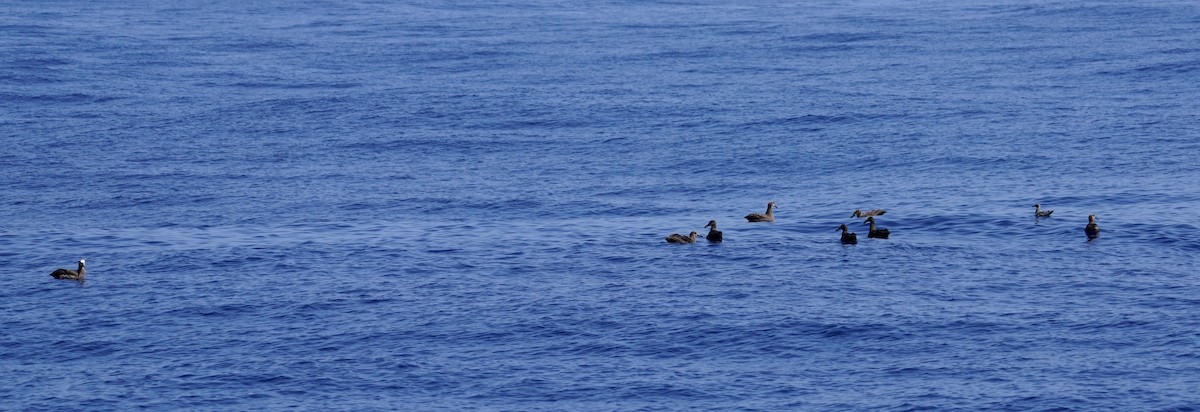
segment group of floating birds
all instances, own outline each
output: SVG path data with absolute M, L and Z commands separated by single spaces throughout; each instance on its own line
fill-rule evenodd
M 857 218 L 867 218 L 863 223 L 869 225 L 867 238 L 888 239 L 890 235 L 889 229 L 876 227 L 875 217 L 884 215 L 887 210 L 875 209 L 863 211 L 856 209 L 851 216 Z M 83 281 L 86 277 L 85 260 L 80 259 L 77 270 L 60 268 L 51 273 L 52 277 L 56 279 Z M 767 204 L 767 209 L 765 213 L 752 213 L 743 217 L 749 222 L 774 222 L 774 211 L 777 204 L 772 201 Z M 697 242 L 699 232 L 693 231 L 688 235 L 672 234 L 666 237 L 667 243 L 680 244 L 688 244 Z M 710 220 L 704 227 L 709 229 L 705 239 L 713 243 L 723 242 L 723 233 L 718 229 L 716 220 Z M 1098 238 L 1100 231 L 1095 214 L 1088 215 L 1089 222 L 1083 230 L 1089 241 Z M 840 242 L 844 244 L 854 244 L 858 242 L 857 235 L 848 228 L 846 224 L 841 224 L 836 230 L 841 232 Z M 1035 211 L 1034 216 L 1038 218 L 1049 218 L 1054 210 L 1042 210 L 1040 204 L 1034 204 Z
M 888 239 L 890 235 L 890 230 L 886 228 L 880 228 L 876 226 L 875 217 L 884 215 L 887 211 L 883 209 L 874 209 L 863 211 L 857 208 L 850 217 L 867 219 L 862 223 L 869 225 L 867 238 Z M 766 214 L 752 213 L 744 217 L 749 222 L 774 222 L 774 211 L 776 202 L 768 202 Z M 695 243 L 700 234 L 694 230 L 687 236 L 673 233 L 665 238 L 668 243 L 679 244 L 686 244 Z M 717 220 L 711 220 L 704 226 L 710 230 L 705 237 L 709 242 L 716 243 L 723 241 L 723 233 L 717 229 Z M 836 230 L 841 232 L 840 241 L 844 244 L 857 244 L 857 233 L 851 232 L 847 224 L 841 224 Z M 1085 226 L 1084 231 L 1089 241 L 1098 237 L 1100 230 L 1096 221 L 1096 217 L 1093 213 L 1089 218 L 1089 223 Z M 1049 218 L 1054 210 L 1042 210 L 1040 203 L 1033 205 L 1035 218 Z

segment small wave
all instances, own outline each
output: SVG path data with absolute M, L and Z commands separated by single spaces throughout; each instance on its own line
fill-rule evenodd
M 11 61 L 7 64 L 10 68 L 21 69 L 21 68 L 42 69 L 50 69 L 56 66 L 63 66 L 75 64 L 76 62 L 65 58 L 53 57 L 35 57 L 31 58 L 27 57 L 25 58 L 18 58 Z
M 1175 74 L 1188 74 L 1200 70 L 1200 60 L 1190 60 L 1184 61 L 1165 62 L 1149 65 L 1139 67 L 1133 70 L 1140 73 L 1152 73 L 1161 72 Z
M 119 97 L 109 96 L 98 96 L 80 93 L 54 94 L 22 94 L 0 93 L 0 100 L 5 100 L 21 102 L 50 103 L 94 103 L 110 101 L 119 99 Z
M 1105 4 L 1101 3 L 1089 4 L 1061 3 L 1047 3 L 1047 4 L 1025 9 L 1025 13 L 1042 18 L 1048 18 L 1055 19 L 1066 18 L 1135 20 L 1171 17 L 1172 13 L 1169 9 L 1136 3 L 1117 3 Z
M 831 43 L 857 43 L 873 41 L 894 39 L 895 35 L 890 35 L 879 32 L 838 32 L 834 33 L 817 33 L 794 37 L 795 40 L 812 41 Z
M 309 45 L 302 43 L 279 40 L 274 41 L 266 40 L 260 40 L 258 41 L 217 41 L 210 43 L 199 45 L 203 50 L 211 52 L 231 52 L 246 53 L 251 52 L 256 53 L 286 51 L 300 48 Z
M 1193 73 L 1200 70 L 1200 60 L 1184 60 L 1180 61 L 1169 61 L 1150 64 L 1145 64 L 1114 69 L 1106 69 L 1095 72 L 1098 76 L 1112 76 L 1123 77 L 1127 76 L 1143 78 L 1148 77 L 1174 77 Z
M 318 28 L 341 27 L 345 26 L 347 24 L 343 21 L 329 20 L 322 20 L 320 19 L 309 22 L 290 26 L 286 29 L 305 29 Z
M 820 125 L 830 125 L 850 123 L 860 116 L 850 114 L 840 115 L 828 115 L 806 114 L 806 115 L 784 118 L 757 121 L 744 123 L 743 127 L 782 125 L 786 126 L 803 125 L 807 126 Z
M 195 83 L 195 85 L 201 87 L 227 87 L 249 89 L 269 89 L 292 90 L 318 90 L 329 89 L 333 90 L 344 89 L 351 89 L 361 87 L 362 83 L 344 82 L 297 82 L 275 81 L 258 81 L 254 82 L 242 81 L 238 81 L 227 83 L 223 83 L 211 81 Z
M 56 27 L 33 24 L 0 24 L 0 32 L 11 32 L 23 34 L 27 34 L 32 32 L 49 31 L 57 29 Z
M 45 73 L 30 73 L 26 74 L 16 73 L 5 73 L 0 75 L 0 82 L 5 82 L 13 84 L 24 84 L 28 85 L 35 84 L 56 84 L 66 82 L 66 79 L 62 77 L 52 76 Z

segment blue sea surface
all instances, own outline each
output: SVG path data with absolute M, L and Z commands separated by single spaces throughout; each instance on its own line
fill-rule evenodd
M 1200 411 L 1200 29 L 1200 4 L 1192 0 L 1106 1 L 622 1 L 227 1 L 133 2 L 67 0 L 0 3 L 0 332 L 0 410 L 562 410 L 888 410 Z M 714 218 L 726 237 L 722 244 L 668 245 L 666 235 L 699 231 Z M 871 239 L 854 209 L 875 209 L 891 239 Z M 86 283 L 51 279 L 49 272 L 87 260 Z M 775 223 L 747 223 L 741 216 L 761 212 L 775 200 Z M 859 234 L 858 245 L 841 245 L 836 228 L 843 223 Z M 1088 242 L 1082 228 L 1096 214 L 1103 234 Z M 1055 211 L 1050 218 L 1034 219 L 1034 203 Z

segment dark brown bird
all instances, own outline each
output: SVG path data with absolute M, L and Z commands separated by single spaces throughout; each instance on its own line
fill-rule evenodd
M 745 218 L 750 222 L 774 222 L 773 211 L 776 205 L 773 201 L 768 203 L 767 209 L 765 214 L 760 214 L 754 213 L 746 215 Z
M 846 244 L 857 244 L 857 237 L 855 233 L 849 231 L 848 227 L 844 224 L 841 224 L 837 230 L 841 231 L 841 243 Z
M 78 270 L 73 270 L 62 268 L 56 270 L 50 274 L 54 279 L 82 280 L 85 279 L 86 274 L 85 269 L 85 260 L 82 259 L 78 261 Z
M 1089 241 L 1094 239 L 1098 237 L 1100 233 L 1100 228 L 1096 222 L 1097 218 L 1093 213 L 1089 217 L 1089 223 L 1085 226 L 1084 230 L 1087 237 Z
M 867 217 L 867 220 L 862 224 L 869 224 L 868 238 L 873 238 L 888 239 L 890 234 L 889 229 L 883 228 L 876 229 L 876 226 L 874 217 Z
M 864 217 L 879 216 L 883 215 L 887 212 L 882 209 L 875 209 L 869 210 L 864 212 L 858 209 L 853 212 L 851 217 Z
M 1036 204 L 1032 206 L 1035 208 L 1035 217 L 1039 218 L 1044 217 L 1050 217 L 1053 212 L 1053 210 L 1044 210 L 1044 211 L 1040 209 L 1040 204 Z
M 723 241 L 723 233 L 717 229 L 717 224 L 715 220 L 711 220 L 705 227 L 709 228 L 709 231 L 705 238 L 710 242 L 717 243 Z
M 685 236 L 678 234 L 672 234 L 666 237 L 666 241 L 669 243 L 684 244 L 694 243 L 698 237 L 698 233 L 696 231 L 692 231 L 689 236 Z

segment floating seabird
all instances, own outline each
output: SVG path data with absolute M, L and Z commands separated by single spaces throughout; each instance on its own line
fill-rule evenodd
M 717 224 L 715 220 L 711 220 L 705 227 L 710 228 L 706 238 L 710 242 L 716 243 L 723 241 L 723 233 L 717 229 Z
M 1093 213 L 1089 217 L 1089 223 L 1085 226 L 1084 230 L 1087 237 L 1090 240 L 1094 239 L 1098 237 L 1100 233 L 1100 228 L 1096 222 L 1097 218 Z
M 1040 209 L 1040 204 L 1036 204 L 1032 206 L 1035 208 L 1035 217 L 1041 218 L 1042 217 L 1050 217 L 1053 212 L 1053 210 L 1044 210 L 1044 211 Z
M 888 239 L 890 233 L 889 229 L 883 228 L 876 229 L 876 226 L 874 217 L 867 217 L 867 220 L 862 223 L 865 224 L 869 224 L 868 238 L 875 238 Z
M 696 231 L 692 231 L 689 236 L 685 236 L 678 234 L 672 234 L 666 237 L 666 241 L 669 243 L 677 243 L 681 244 L 694 243 L 698 237 L 698 233 Z
M 853 212 L 851 217 L 861 217 L 880 216 L 885 214 L 887 210 L 879 209 L 875 209 L 869 210 L 864 212 L 858 209 Z
M 857 237 L 855 233 L 849 231 L 848 227 L 844 224 L 841 224 L 837 230 L 841 231 L 841 243 L 846 244 L 857 244 Z
M 767 209 L 765 214 L 760 214 L 754 213 L 746 215 L 745 218 L 750 222 L 774 222 L 773 211 L 776 203 L 772 201 L 768 203 Z
M 49 275 L 56 279 L 81 280 L 85 279 L 86 274 L 85 271 L 85 259 L 78 260 L 78 270 L 72 270 L 64 268 L 59 268 Z

